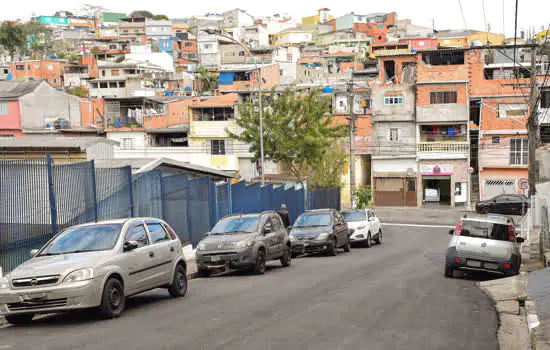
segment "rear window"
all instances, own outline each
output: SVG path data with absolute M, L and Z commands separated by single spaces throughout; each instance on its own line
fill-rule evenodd
M 366 214 L 364 210 L 360 211 L 346 212 L 342 212 L 343 215 L 346 222 L 353 222 L 366 221 Z
M 462 230 L 460 234 L 462 236 L 482 238 L 487 238 L 495 240 L 505 241 L 509 241 L 510 237 L 510 233 L 509 226 L 507 225 L 486 222 L 470 221 L 464 221 L 462 225 Z

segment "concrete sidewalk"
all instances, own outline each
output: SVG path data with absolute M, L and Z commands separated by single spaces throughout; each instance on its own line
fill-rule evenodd
M 450 225 L 454 226 L 463 215 L 470 212 L 465 207 L 447 208 L 402 207 L 375 207 L 374 210 L 382 223 L 422 224 L 427 225 Z

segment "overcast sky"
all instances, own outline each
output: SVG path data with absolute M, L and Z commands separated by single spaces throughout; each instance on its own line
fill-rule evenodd
M 79 6 L 86 4 L 100 5 L 111 11 L 128 13 L 134 10 L 148 10 L 156 14 L 165 14 L 172 18 L 178 18 L 214 12 L 218 13 L 238 7 L 247 11 L 253 16 L 264 16 L 279 13 L 287 13 L 296 18 L 313 15 L 319 7 L 328 7 L 336 17 L 353 11 L 358 14 L 366 14 L 376 12 L 397 12 L 399 19 L 411 18 L 414 24 L 430 27 L 434 18 L 436 29 L 461 29 L 466 28 L 484 30 L 485 24 L 482 5 L 485 4 L 486 17 L 492 32 L 502 32 L 504 27 L 507 37 L 513 36 L 515 0 L 416 0 L 368 1 L 339 0 L 335 1 L 289 0 L 266 1 L 250 0 L 231 1 L 221 0 L 196 1 L 192 0 L 179 1 L 123 0 L 27 0 L 24 7 L 14 1 L 4 0 L 0 16 L 1 20 L 26 19 L 33 15 L 52 15 L 58 10 L 68 10 L 79 14 Z M 526 29 L 533 28 L 538 32 L 543 25 L 546 29 L 550 21 L 550 0 L 519 0 L 518 28 Z M 466 21 L 466 26 L 460 12 L 460 1 L 461 1 Z

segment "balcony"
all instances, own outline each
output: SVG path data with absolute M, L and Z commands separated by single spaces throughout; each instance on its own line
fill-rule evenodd
M 460 159 L 467 158 L 469 150 L 469 146 L 468 142 L 419 142 L 417 146 L 418 156 L 419 159 Z

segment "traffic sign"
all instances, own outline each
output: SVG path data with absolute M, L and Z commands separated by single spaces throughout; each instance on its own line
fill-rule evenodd
M 522 178 L 521 178 L 518 183 L 519 188 L 523 190 L 527 190 L 529 187 L 528 179 Z
M 469 167 L 468 169 L 468 173 L 471 174 L 473 174 L 475 170 L 474 169 L 473 167 Z

